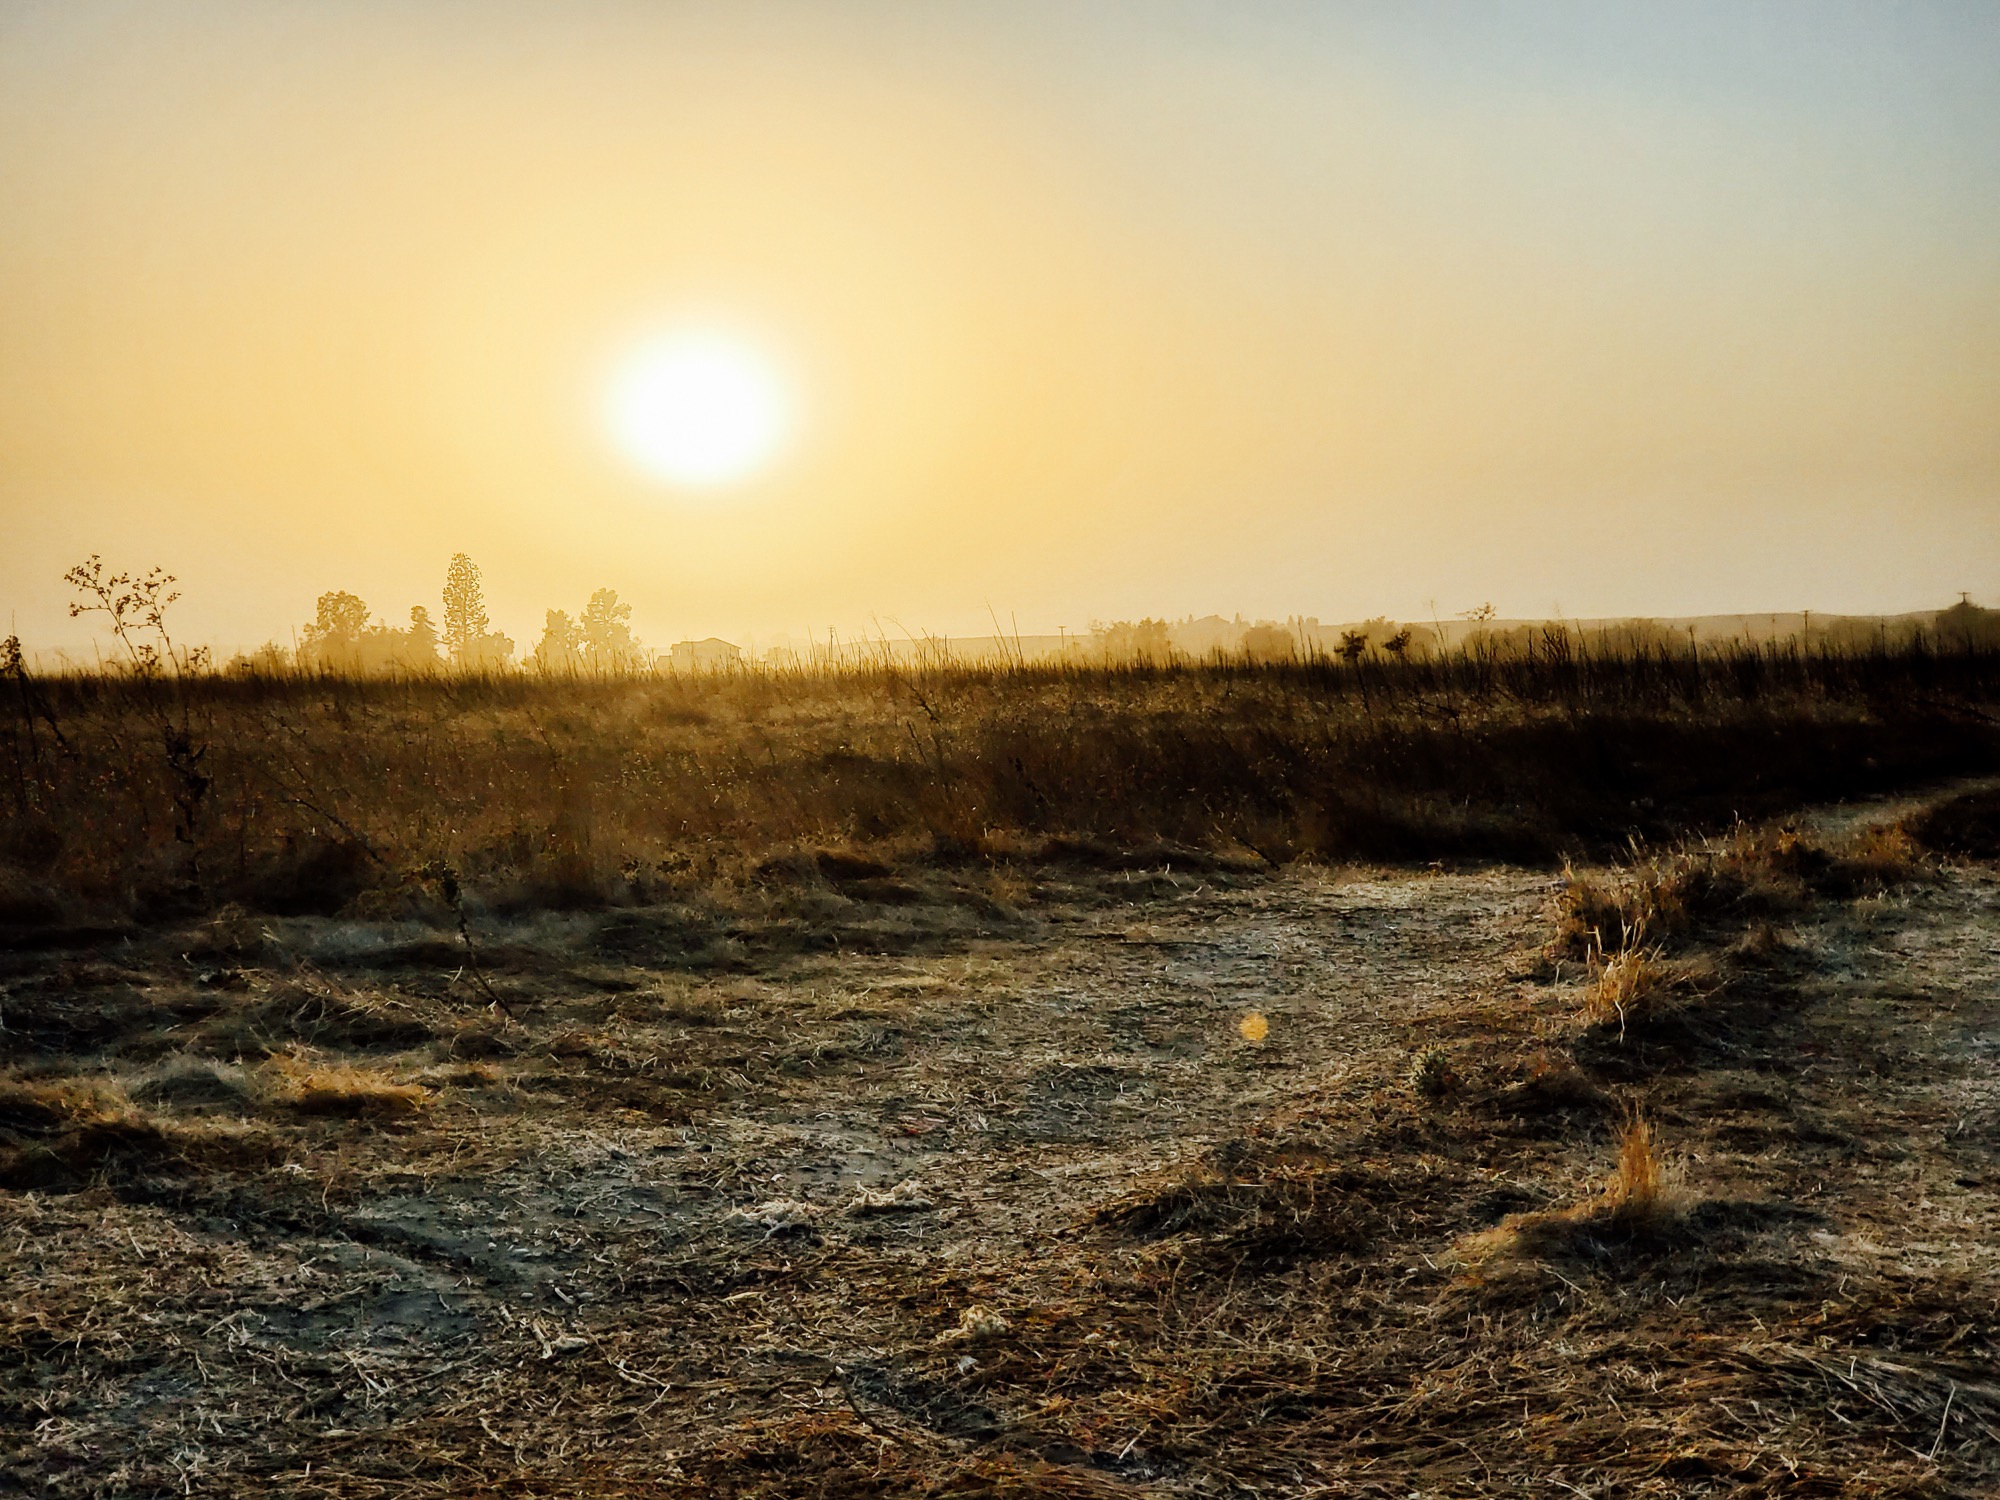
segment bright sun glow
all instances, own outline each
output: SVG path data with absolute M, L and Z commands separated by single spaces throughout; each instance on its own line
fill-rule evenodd
M 791 397 L 772 365 L 747 343 L 724 334 L 684 331 L 663 337 L 642 347 L 616 369 L 608 390 L 605 415 L 609 432 L 621 452 L 652 477 L 682 487 L 714 487 L 745 479 L 775 458 L 793 425 Z

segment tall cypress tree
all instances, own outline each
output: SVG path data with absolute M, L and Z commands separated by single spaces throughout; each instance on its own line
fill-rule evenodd
M 443 640 L 454 664 L 465 668 L 477 659 L 479 643 L 488 632 L 491 624 L 483 602 L 483 589 L 478 568 L 465 553 L 452 556 L 443 591 Z

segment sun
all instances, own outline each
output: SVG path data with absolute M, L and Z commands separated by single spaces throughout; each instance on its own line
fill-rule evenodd
M 715 488 L 746 480 L 777 458 L 793 428 L 792 396 L 771 361 L 749 342 L 730 334 L 704 330 L 685 330 L 659 336 L 633 351 L 614 371 L 606 391 L 604 414 L 609 437 L 624 456 L 652 478 L 682 488 Z

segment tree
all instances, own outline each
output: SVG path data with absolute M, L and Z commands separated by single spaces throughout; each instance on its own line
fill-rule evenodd
M 434 670 L 438 661 L 438 634 L 426 607 L 418 605 L 411 607 L 410 620 L 405 649 L 411 670 L 423 671 Z
M 575 621 L 564 610 L 548 610 L 545 615 L 544 635 L 533 654 L 535 668 L 545 673 L 575 673 L 581 665 L 582 632 Z
M 1090 628 L 1094 649 L 1105 661 L 1115 663 L 1169 661 L 1173 655 L 1168 622 L 1147 617 L 1137 622 L 1117 621 L 1107 624 L 1093 621 Z
M 481 644 L 489 632 L 490 621 L 483 602 L 483 589 L 479 569 L 465 553 L 457 553 L 450 560 L 443 592 L 443 641 L 454 664 L 462 668 L 471 666 L 482 657 Z
M 510 667 L 515 645 L 511 638 L 498 631 L 490 631 L 481 635 L 473 642 L 464 664 L 469 671 L 498 672 Z
M 369 609 L 360 597 L 345 591 L 329 591 L 317 599 L 315 619 L 303 632 L 304 642 L 316 663 L 323 670 L 352 672 L 359 668 L 363 638 L 368 628 Z
M 2000 642 L 2000 613 L 1971 604 L 1969 595 L 1961 595 L 1961 601 L 1938 613 L 1935 626 L 1940 641 L 1950 647 L 1959 650 L 1990 649 Z
M 1248 661 L 1259 663 L 1279 662 L 1293 659 L 1297 654 L 1298 643 L 1292 631 L 1274 624 L 1260 623 L 1248 627 L 1242 634 L 1240 648 Z
M 248 653 L 240 653 L 228 663 L 226 670 L 233 675 L 250 676 L 282 677 L 293 664 L 295 655 L 277 642 L 268 642 Z
M 629 622 L 633 607 L 619 602 L 616 590 L 606 588 L 595 591 L 590 597 L 580 624 L 583 649 L 592 671 L 629 671 L 639 661 L 639 647 L 631 632 Z

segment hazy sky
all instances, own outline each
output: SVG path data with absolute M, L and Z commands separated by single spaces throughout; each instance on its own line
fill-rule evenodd
M 76 639 L 57 578 L 86 552 L 179 573 L 188 632 L 232 645 L 287 635 L 325 589 L 348 588 L 391 616 L 436 598 L 450 552 L 476 557 L 498 622 L 530 646 L 544 609 L 617 587 L 647 640 L 863 626 L 985 632 L 991 610 L 1031 631 L 1144 613 L 1425 617 L 1490 599 L 1508 615 L 1896 609 L 2000 595 L 2000 5 L 1976 3 L 1386 3 L 1154 0 L 639 3 L 365 0 L 0 1 L 0 606 L 33 645 Z M 606 373 L 650 332 L 690 319 L 739 331 L 782 366 L 802 422 L 781 462 L 741 487 L 690 497 L 632 468 L 602 435 Z

